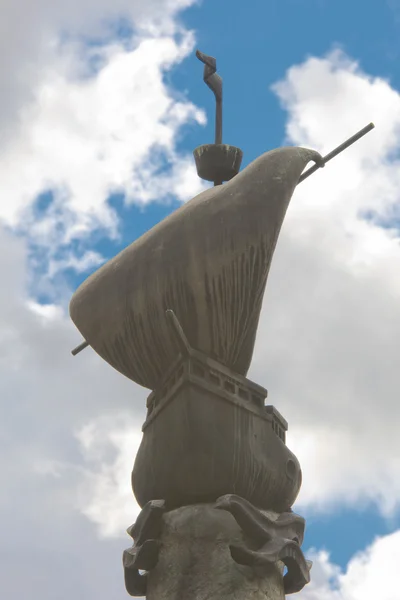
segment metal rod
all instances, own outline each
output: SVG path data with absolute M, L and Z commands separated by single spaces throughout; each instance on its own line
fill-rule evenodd
M 170 325 L 179 345 L 180 349 L 185 356 L 190 353 L 191 349 L 190 345 L 176 316 L 174 312 L 169 308 L 166 313 Z M 87 341 L 83 341 L 81 344 L 74 348 L 71 352 L 72 355 L 75 356 L 83 350 L 89 346 L 89 344 Z
M 71 353 L 74 357 L 75 356 L 90 345 L 89 344 L 87 341 L 85 341 L 83 342 L 71 351 Z
M 215 96 L 216 102 L 215 129 L 215 145 L 221 145 L 222 143 L 222 79 L 216 72 L 217 69 L 216 64 L 216 59 L 197 50 L 196 52 L 196 56 L 204 65 L 203 79 L 207 86 L 211 89 Z M 214 185 L 220 185 L 222 182 L 215 181 Z
M 215 129 L 215 144 L 218 145 L 222 144 L 222 96 L 221 98 L 216 100 L 216 108 Z
M 299 183 L 301 182 L 327 163 L 329 161 L 361 138 L 374 128 L 376 126 L 372 123 L 371 123 L 362 129 L 357 133 L 351 137 L 325 156 L 321 165 L 317 164 L 314 165 L 304 173 L 303 173 L 299 179 Z

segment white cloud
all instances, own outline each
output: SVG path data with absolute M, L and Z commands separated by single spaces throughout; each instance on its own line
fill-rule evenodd
M 375 503 L 386 515 L 399 506 L 400 497 L 400 470 L 397 426 L 400 416 L 397 394 L 400 384 L 398 364 L 400 331 L 400 247 L 398 230 L 380 228 L 375 222 L 397 212 L 399 206 L 400 170 L 396 153 L 399 148 L 400 96 L 386 81 L 369 77 L 355 64 L 336 51 L 324 59 L 313 58 L 289 71 L 284 81 L 274 87 L 289 114 L 287 132 L 292 143 L 329 151 L 371 120 L 375 122 L 376 129 L 296 189 L 283 229 L 271 270 L 251 375 L 270 389 L 270 399 L 290 421 L 289 443 L 298 455 L 304 471 L 304 481 L 298 505 L 311 504 L 323 509 L 338 503 Z M 371 211 L 375 219 L 365 220 L 364 211 Z
M 203 188 L 192 161 L 176 150 L 179 133 L 183 125 L 205 123 L 205 114 L 165 82 L 165 74 L 193 51 L 194 36 L 179 23 L 178 12 L 192 4 L 195 0 L 108 1 L 66 2 L 42 0 L 34 5 L 6 0 L 2 6 L 0 76 L 5 91 L 0 102 L 1 151 L 0 156 L 0 220 L 27 237 L 39 249 L 32 264 L 43 276 L 35 282 L 35 290 L 42 292 L 59 273 L 68 268 L 78 272 L 100 264 L 102 257 L 86 251 L 84 245 L 91 233 L 101 231 L 114 238 L 118 236 L 118 216 L 108 203 L 111 194 L 123 195 L 127 203 L 145 203 L 173 198 L 184 201 Z M 49 201 L 45 209 L 38 209 L 37 198 L 47 193 Z M 78 247 L 66 248 L 72 240 L 80 240 Z
M 74 221 L 66 228 L 64 242 L 97 226 L 115 227 L 115 217 L 106 203 L 111 193 L 124 193 L 129 201 L 144 202 L 164 197 L 168 191 L 173 195 L 187 179 L 186 170 L 195 172 L 195 168 L 184 159 L 183 168 L 174 149 L 176 133 L 187 121 L 204 122 L 204 114 L 184 99 L 175 100 L 162 80 L 164 70 L 183 59 L 194 45 L 189 33 L 179 42 L 167 37 L 142 40 L 133 50 L 127 50 L 122 46 L 107 47 L 105 63 L 96 75 L 87 79 L 78 79 L 51 70 L 40 83 L 36 99 L 21 115 L 19 129 L 3 150 L 0 162 L 0 174 L 3 200 L 0 204 L 0 213 L 3 219 L 12 226 L 18 225 L 29 207 L 40 194 L 52 190 L 58 211 L 63 215 L 68 210 Z M 173 176 L 164 177 L 165 188 L 152 184 L 163 157 L 174 166 Z M 29 230 L 30 235 L 37 233 L 43 241 L 56 243 L 47 219 L 47 227 L 40 221 Z M 192 178 L 192 189 L 200 191 L 201 185 Z M 54 214 L 50 223 L 55 224 Z
M 171 35 L 180 29 L 177 18 L 178 12 L 193 4 L 193 0 L 149 0 L 145 2 L 138 0 L 91 0 L 63 2 L 62 0 L 38 0 L 34 3 L 23 0 L 2 0 L 2 19 L 0 25 L 0 71 L 3 87 L 0 129 L 3 134 L 11 135 L 21 109 L 30 101 L 44 70 L 57 64 L 59 59 L 58 48 L 68 46 L 71 42 L 87 37 L 101 42 L 115 37 L 115 32 L 125 24 L 125 30 L 132 22 L 143 31 L 157 35 L 164 34 Z
M 297 596 L 303 600 L 349 600 L 374 600 L 378 597 L 382 600 L 397 600 L 398 596 L 397 571 L 400 555 L 400 530 L 390 535 L 378 538 L 365 550 L 354 555 L 348 564 L 346 569 L 343 573 L 339 567 L 331 562 L 329 554 L 324 551 L 314 553 L 312 557 L 314 563 L 312 571 L 312 582 Z
M 120 537 L 135 520 L 140 510 L 135 500 L 132 492 L 130 475 L 134 461 L 141 439 L 141 430 L 132 426 L 132 415 L 128 413 L 111 413 L 90 421 L 77 432 L 76 436 L 80 443 L 87 467 L 81 490 L 80 507 L 83 513 L 98 526 L 99 532 L 102 537 Z
M 85 476 L 78 444 L 73 436 L 74 429 L 82 427 L 96 414 L 108 411 L 114 403 L 118 410 L 130 411 L 130 423 L 138 428 L 143 418 L 145 395 L 103 364 L 92 352 L 76 360 L 71 357 L 70 350 L 79 338 L 59 306 L 40 306 L 26 298 L 26 246 L 23 240 L 14 238 L 0 227 L 0 398 L 1 410 L 0 433 L 0 464 L 2 475 L 2 492 L 0 496 L 0 512 L 3 526 L 0 544 L 0 576 L 2 593 L 10 600 L 39 596 L 45 600 L 57 598 L 108 598 L 123 590 L 123 581 L 119 563 L 114 559 L 122 553 L 123 543 L 114 547 L 111 541 L 105 549 L 96 539 L 95 531 L 86 518 L 80 515 L 80 493 Z M 25 561 L 21 578 L 21 551 L 29 553 L 29 560 Z M 99 568 L 99 564 L 108 564 L 107 570 Z

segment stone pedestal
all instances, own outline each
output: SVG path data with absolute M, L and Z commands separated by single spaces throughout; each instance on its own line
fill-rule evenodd
M 283 584 L 283 563 L 272 564 L 267 567 L 251 567 L 238 564 L 231 558 L 230 545 L 244 546 L 247 542 L 246 536 L 230 513 L 216 509 L 213 505 L 197 505 L 179 508 L 164 515 L 164 530 L 161 536 L 161 546 L 157 566 L 148 573 L 146 600 L 284 600 L 285 596 Z
M 128 531 L 134 541 L 133 547 L 125 551 L 123 559 L 126 589 L 131 596 L 145 596 L 150 600 L 284 600 L 285 595 L 299 591 L 309 582 L 310 563 L 306 561 L 300 548 L 304 532 L 304 519 L 292 512 L 280 513 L 259 510 L 246 500 L 235 495 L 230 494 L 220 497 L 215 504 L 201 504 L 186 506 L 167 511 L 165 501 L 153 501 L 146 504 L 135 523 Z

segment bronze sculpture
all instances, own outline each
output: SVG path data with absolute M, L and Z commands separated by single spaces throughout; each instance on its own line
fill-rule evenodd
M 301 487 L 301 470 L 298 461 L 285 444 L 286 421 L 273 406 L 264 404 L 268 391 L 247 379 L 269 268 L 286 211 L 297 184 L 371 129 L 372 123 L 324 158 L 314 150 L 292 147 L 276 149 L 262 155 L 239 173 L 242 150 L 222 143 L 222 84 L 213 58 L 198 52 L 197 57 L 205 64 L 204 79 L 216 96 L 216 141 L 193 151 L 199 176 L 214 182 L 214 186 L 192 199 L 95 272 L 75 293 L 70 304 L 70 316 L 87 341 L 73 351 L 74 355 L 89 344 L 107 362 L 130 379 L 152 391 L 147 400 L 147 416 L 132 475 L 132 488 L 142 511 L 130 532 L 135 545 L 124 553 L 125 582 L 129 595 L 170 600 L 185 598 L 219 600 L 233 596 L 245 600 L 253 587 L 257 598 L 270 593 L 274 600 L 300 590 L 309 580 L 309 565 L 300 548 L 303 539 L 304 520 L 290 510 Z M 165 571 L 175 558 L 181 565 L 181 572 Z M 203 531 L 196 529 L 195 522 L 200 516 L 204 523 Z M 208 563 L 204 556 L 216 551 L 215 560 Z M 315 166 L 303 173 L 308 161 L 315 161 Z M 202 574 L 199 564 L 212 571 Z

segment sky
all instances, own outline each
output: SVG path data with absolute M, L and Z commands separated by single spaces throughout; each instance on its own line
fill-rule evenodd
M 138 511 L 130 486 L 130 473 L 141 436 L 147 391 L 120 375 L 89 348 L 73 359 L 70 352 L 82 339 L 67 315 L 71 294 L 87 276 L 204 187 L 195 170 L 192 153 L 195 146 L 213 141 L 214 98 L 202 79 L 203 67 L 195 57 L 196 48 L 217 58 L 217 68 L 224 81 L 224 141 L 244 150 L 243 168 L 262 153 L 283 145 L 305 146 L 325 154 L 371 121 L 377 128 L 296 189 L 281 232 L 267 286 L 250 378 L 269 390 L 269 399 L 289 422 L 287 443 L 301 462 L 304 483 L 294 509 L 307 520 L 304 554 L 314 561 L 311 583 L 297 596 L 303 600 L 398 600 L 397 570 L 400 557 L 400 404 L 398 400 L 400 385 L 400 157 L 400 2 L 396 0 L 255 0 L 245 3 L 216 0 L 69 0 L 2 0 L 0 6 L 0 459 L 2 475 L 0 498 L 0 591 L 6 600 L 119 600 L 127 597 L 123 581 L 121 552 L 131 544 L 125 529 L 134 522 Z

